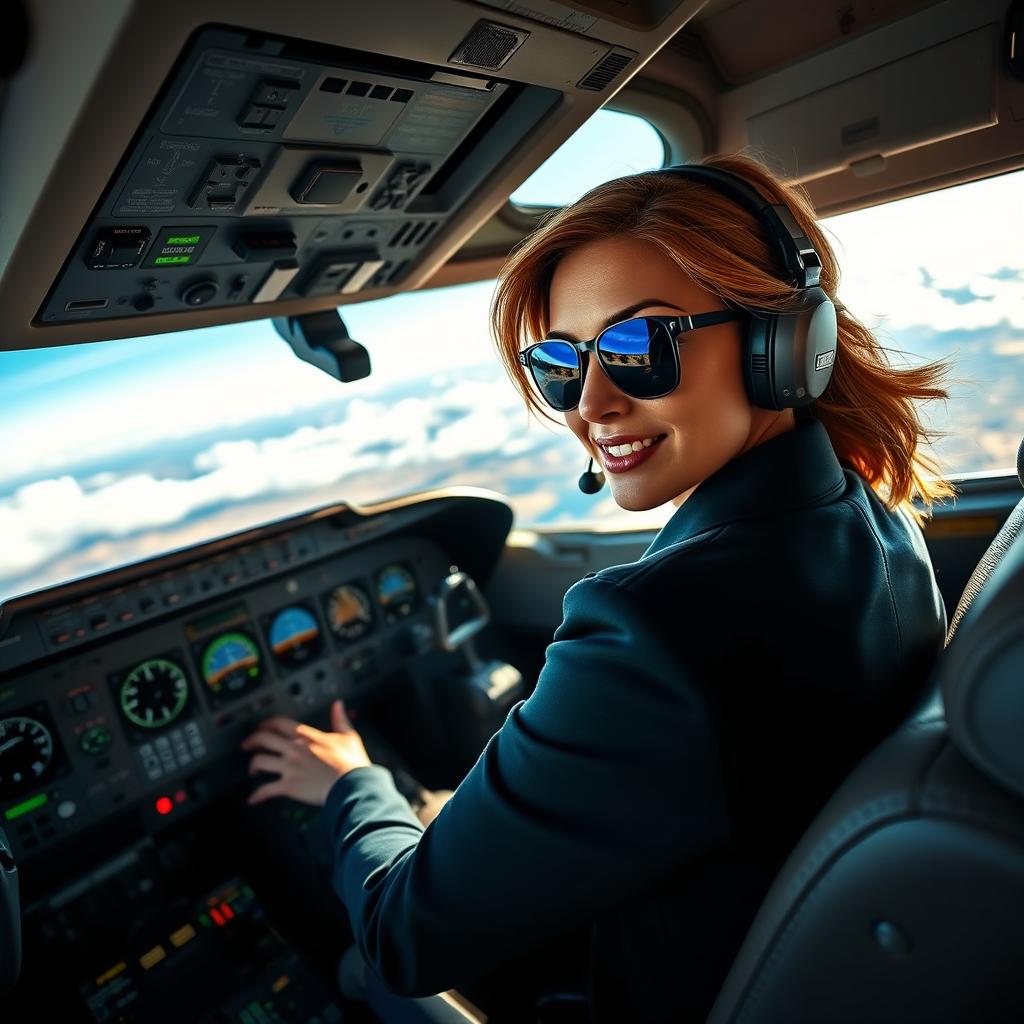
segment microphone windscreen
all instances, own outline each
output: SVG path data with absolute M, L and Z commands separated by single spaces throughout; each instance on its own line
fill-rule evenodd
M 589 459 L 587 468 L 580 477 L 578 483 L 579 489 L 586 494 L 594 494 L 601 490 L 605 482 L 605 476 L 603 472 L 593 470 L 593 458 Z

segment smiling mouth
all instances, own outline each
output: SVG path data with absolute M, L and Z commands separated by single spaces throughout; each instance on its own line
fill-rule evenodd
M 607 445 L 598 442 L 597 446 L 602 464 L 609 472 L 618 473 L 628 472 L 651 457 L 667 435 L 661 434 L 618 444 Z
M 632 451 L 638 451 L 643 448 L 650 447 L 657 441 L 663 438 L 666 435 L 653 435 L 640 439 L 613 444 L 609 444 L 601 441 L 596 442 L 609 454 L 616 457 L 622 457 L 627 455 Z

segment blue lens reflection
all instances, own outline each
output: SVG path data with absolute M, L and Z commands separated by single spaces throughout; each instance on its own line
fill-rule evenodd
M 535 382 L 545 400 L 556 409 L 564 411 L 574 408 L 578 404 L 581 394 L 580 365 L 577 351 L 573 346 L 561 341 L 545 341 L 534 347 L 530 353 L 529 364 Z
M 646 318 L 635 318 L 609 328 L 600 335 L 597 344 L 597 355 L 610 380 L 628 395 L 638 398 L 658 397 L 672 391 L 678 383 L 678 361 L 674 340 L 657 321 Z

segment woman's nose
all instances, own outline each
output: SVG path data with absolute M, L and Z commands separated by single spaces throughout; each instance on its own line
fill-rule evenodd
M 594 356 L 588 352 L 583 357 L 589 361 L 586 368 L 578 411 L 581 417 L 590 422 L 602 422 L 615 415 L 621 415 L 627 411 L 630 399 L 611 382 Z

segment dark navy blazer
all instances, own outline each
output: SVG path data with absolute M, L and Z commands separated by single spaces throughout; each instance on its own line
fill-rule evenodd
M 395 992 L 421 996 L 466 984 L 489 968 L 571 928 L 591 928 L 590 1011 L 595 1022 L 703 1020 L 771 877 L 812 817 L 856 761 L 909 711 L 944 640 L 945 614 L 921 533 L 907 516 L 887 510 L 857 473 L 839 464 L 823 425 L 811 419 L 742 454 L 699 485 L 638 561 L 589 574 L 571 588 L 533 694 L 516 705 L 436 819 L 424 830 L 382 765 L 354 769 L 332 786 L 323 814 L 336 848 L 333 881 L 351 919 L 355 939 L 371 969 Z

